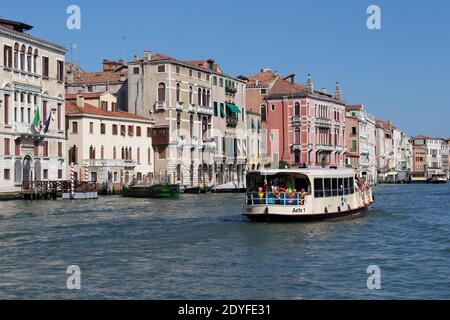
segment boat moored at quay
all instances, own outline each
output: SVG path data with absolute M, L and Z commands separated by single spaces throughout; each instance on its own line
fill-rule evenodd
M 255 221 L 308 221 L 339 218 L 356 214 L 366 210 L 375 202 L 370 184 L 356 176 L 356 171 L 348 169 L 266 169 L 268 170 L 254 171 L 250 172 L 247 177 L 247 188 L 245 210 L 242 214 Z

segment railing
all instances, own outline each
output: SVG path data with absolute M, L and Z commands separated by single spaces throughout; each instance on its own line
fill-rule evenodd
M 232 87 L 228 86 L 226 87 L 225 88 L 225 92 L 228 94 L 235 95 L 237 91 L 237 88 Z
M 157 101 L 155 105 L 155 107 L 156 111 L 165 110 L 166 108 L 166 102 L 164 101 Z
M 293 116 L 292 120 L 294 125 L 300 125 L 301 123 L 301 117 L 299 116 Z
M 210 107 L 206 106 L 198 106 L 197 109 L 197 113 L 205 114 L 207 115 L 211 115 L 213 114 L 213 110 Z
M 238 123 L 238 118 L 234 117 L 227 117 L 226 119 L 226 123 L 227 127 L 236 127 Z
M 247 205 L 270 205 L 291 206 L 304 206 L 306 203 L 306 197 L 299 193 L 272 193 L 268 192 L 264 193 L 252 192 L 254 193 L 246 193 L 246 201 Z
M 71 181 L 34 181 L 30 182 L 24 182 L 22 185 L 22 193 L 31 193 L 40 195 L 55 192 L 70 192 L 71 188 Z M 79 193 L 92 192 L 97 192 L 97 183 L 90 181 L 75 181 L 75 192 Z

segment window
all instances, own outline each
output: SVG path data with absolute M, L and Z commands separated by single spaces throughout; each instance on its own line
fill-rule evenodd
M 63 61 L 57 60 L 57 80 L 59 81 L 63 81 L 64 77 L 64 63 Z
M 147 137 L 152 137 L 152 129 L 149 127 L 147 127 Z
M 197 75 L 199 80 L 200 79 L 202 78 L 202 73 L 200 72 L 199 71 Z
M 262 122 L 266 122 L 267 120 L 267 114 L 266 107 L 267 106 L 263 105 L 261 107 L 261 120 Z
M 36 48 L 34 52 L 33 67 L 33 71 L 36 75 L 37 71 L 37 67 L 38 55 L 38 51 Z
M 136 128 L 136 136 L 141 137 L 141 128 L 142 127 L 138 126 Z
M 4 180 L 10 180 L 10 169 L 4 169 Z
M 147 154 L 148 160 L 148 164 L 151 164 L 151 148 L 148 148 Z
M 49 58 L 47 57 L 42 57 L 42 75 L 44 78 L 48 78 L 49 76 Z
M 193 90 L 192 86 L 189 86 L 189 104 L 193 104 Z
M 332 195 L 333 197 L 338 196 L 338 180 L 337 178 L 333 178 L 332 181 Z
M 8 68 L 12 68 L 12 47 L 10 46 L 5 45 L 4 48 L 4 66 Z
M 331 179 L 329 178 L 325 178 L 324 181 L 324 191 L 325 197 L 331 197 L 332 195 L 332 186 Z
M 223 80 L 221 77 L 219 80 L 219 86 L 222 87 L 223 87 Z
M 300 116 L 300 105 L 299 103 L 295 103 L 294 112 L 294 116 Z
M 357 133 L 357 128 L 356 127 L 352 127 L 352 135 L 356 135 Z
M 26 49 L 25 45 L 22 45 L 20 52 L 20 69 L 23 71 L 25 71 L 25 53 Z
M 314 181 L 314 190 L 315 196 L 316 198 L 320 198 L 324 197 L 324 192 L 323 179 L 321 178 L 315 178 Z
M 357 150 L 357 141 L 356 140 L 352 140 L 352 147 L 351 151 L 353 151 L 353 152 Z
M 261 89 L 260 91 L 261 95 L 265 95 L 267 93 L 267 89 Z
M 132 126 L 128 126 L 128 134 L 129 136 L 133 136 L 134 134 L 134 127 Z
M 301 162 L 300 155 L 300 150 L 295 150 L 294 153 L 294 163 L 299 164 Z
M 15 140 L 15 156 L 20 156 L 21 152 L 21 146 L 20 139 L 21 138 Z
M 213 85 L 217 85 L 217 78 L 215 75 L 213 78 Z
M 344 195 L 348 195 L 350 191 L 349 188 L 350 190 L 349 185 L 349 178 L 343 178 L 344 186 Z
M 62 142 L 58 142 L 58 157 L 60 157 L 60 159 L 63 155 L 63 146 Z
M 161 102 L 166 100 L 165 97 L 165 84 L 163 83 L 159 83 L 158 88 L 158 101 Z
M 107 111 L 108 109 L 108 102 L 106 101 L 101 101 L 101 110 Z
M 62 179 L 62 170 L 60 169 L 58 169 L 58 179 Z
M 48 157 L 48 152 L 49 150 L 48 145 L 49 147 L 48 142 L 49 141 L 44 141 L 43 144 L 43 155 L 44 157 Z
M 91 122 L 89 124 L 89 133 L 92 134 L 94 133 L 94 124 L 95 123 Z
M 78 123 L 76 122 L 72 122 L 72 132 L 73 134 L 77 134 L 78 132 Z
M 166 157 L 166 147 L 164 146 L 159 146 L 158 149 L 158 153 L 159 159 L 165 159 Z
M 9 138 L 5 138 L 4 141 L 4 155 L 9 156 L 10 154 L 10 140 Z
M 58 130 L 61 130 L 62 128 L 62 123 L 61 119 L 62 113 L 61 115 L 62 111 L 62 106 L 61 104 L 57 104 L 57 126 Z M 30 115 L 30 112 L 27 114 Z M 28 122 L 30 122 L 29 120 Z
M 118 133 L 118 126 L 115 124 L 113 124 L 112 127 L 112 133 L 113 135 L 117 135 Z
M 354 178 L 352 177 L 350 178 L 349 179 L 349 190 L 350 194 L 354 194 Z
M 48 169 L 44 169 L 43 172 L 43 178 L 44 180 L 48 180 Z
M 39 156 L 39 141 L 35 141 L 34 144 L 34 156 L 37 157 Z
M 77 153 L 77 148 L 75 145 L 69 149 L 69 164 L 73 163 L 77 163 L 77 159 L 78 151 Z
M 4 98 L 4 124 L 9 124 L 9 95 L 6 95 L 5 93 Z
M 95 160 L 95 148 L 91 145 L 89 149 L 89 159 L 93 160 L 94 158 Z
M 275 111 L 275 105 L 272 104 L 271 107 L 272 112 Z
M 159 65 L 157 69 L 158 72 L 165 72 L 165 65 Z
M 121 135 L 124 136 L 126 135 L 126 126 L 125 125 L 121 125 Z
M 213 103 L 214 107 L 214 116 L 216 116 L 217 118 L 218 114 L 218 103 L 216 102 Z
M 176 66 L 176 73 L 179 74 L 180 74 L 180 67 L 178 66 Z
M 103 161 L 104 157 L 104 147 L 102 144 L 101 149 L 101 158 Z
M 191 69 L 189 69 L 189 76 L 192 77 L 193 75 L 193 70 Z
M 17 43 L 15 43 L 14 48 L 14 68 L 17 69 L 18 69 L 18 58 L 19 44 Z
M 138 67 L 134 67 L 133 69 L 133 73 L 134 75 L 138 75 L 140 72 L 140 68 Z
M 116 102 L 112 102 L 111 105 L 112 112 L 113 111 L 117 111 L 117 103 Z
M 179 102 L 180 102 L 181 96 L 181 87 L 180 83 L 177 83 L 176 86 L 176 101 Z
M 343 180 L 345 179 L 342 178 L 338 178 L 338 194 L 339 196 L 343 196 L 344 194 L 344 184 Z
M 102 123 L 101 122 L 100 129 L 100 133 L 104 135 L 105 133 L 106 135 L 106 124 Z
M 47 101 L 42 101 L 42 117 L 43 121 L 46 121 L 47 119 Z

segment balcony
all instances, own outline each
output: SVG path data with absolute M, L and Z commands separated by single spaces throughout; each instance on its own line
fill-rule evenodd
M 330 145 L 320 144 L 319 143 L 316 147 L 318 151 L 324 151 L 331 152 L 336 150 L 336 146 Z
M 299 116 L 293 116 L 292 123 L 293 121 L 293 125 L 300 125 L 301 123 L 301 117 Z
M 114 159 L 86 159 L 88 160 L 83 160 L 83 166 L 94 167 L 135 167 L 136 165 L 136 161 L 132 160 Z
M 225 90 L 226 94 L 233 95 L 235 95 L 237 91 L 237 89 L 236 88 L 227 86 L 226 88 L 225 86 Z
M 226 126 L 232 128 L 238 127 L 237 126 L 238 122 L 238 118 L 236 117 L 231 117 L 227 116 L 226 119 Z
M 197 109 L 197 113 L 208 115 L 213 115 L 213 111 L 210 107 L 204 106 L 198 106 Z
M 167 105 L 165 101 L 157 101 L 155 104 L 155 110 L 158 111 L 165 111 L 167 109 Z
M 184 106 L 183 102 L 176 102 L 176 109 L 179 110 L 183 110 L 183 104 Z
M 189 113 L 190 112 L 194 112 L 195 110 L 195 104 L 190 104 L 188 108 Z
M 35 129 L 34 125 L 28 124 L 15 124 L 14 126 L 13 124 L 13 129 L 16 135 L 24 136 L 28 136 L 39 137 L 43 136 L 39 131 Z
M 330 128 L 332 124 L 332 120 L 331 119 L 323 118 L 316 118 L 315 121 L 316 126 L 321 127 L 323 127 Z

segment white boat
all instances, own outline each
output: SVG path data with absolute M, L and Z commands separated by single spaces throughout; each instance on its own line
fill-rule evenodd
M 374 203 L 374 199 L 371 187 L 367 181 L 357 178 L 355 170 L 349 169 L 289 169 L 281 170 L 267 169 L 269 170 L 253 171 L 247 175 L 247 188 L 245 210 L 242 214 L 255 221 L 307 221 L 325 219 L 332 219 L 356 214 L 367 209 Z
M 447 183 L 447 176 L 444 174 L 433 174 L 432 177 L 427 180 L 428 183 L 437 184 L 443 184 Z

